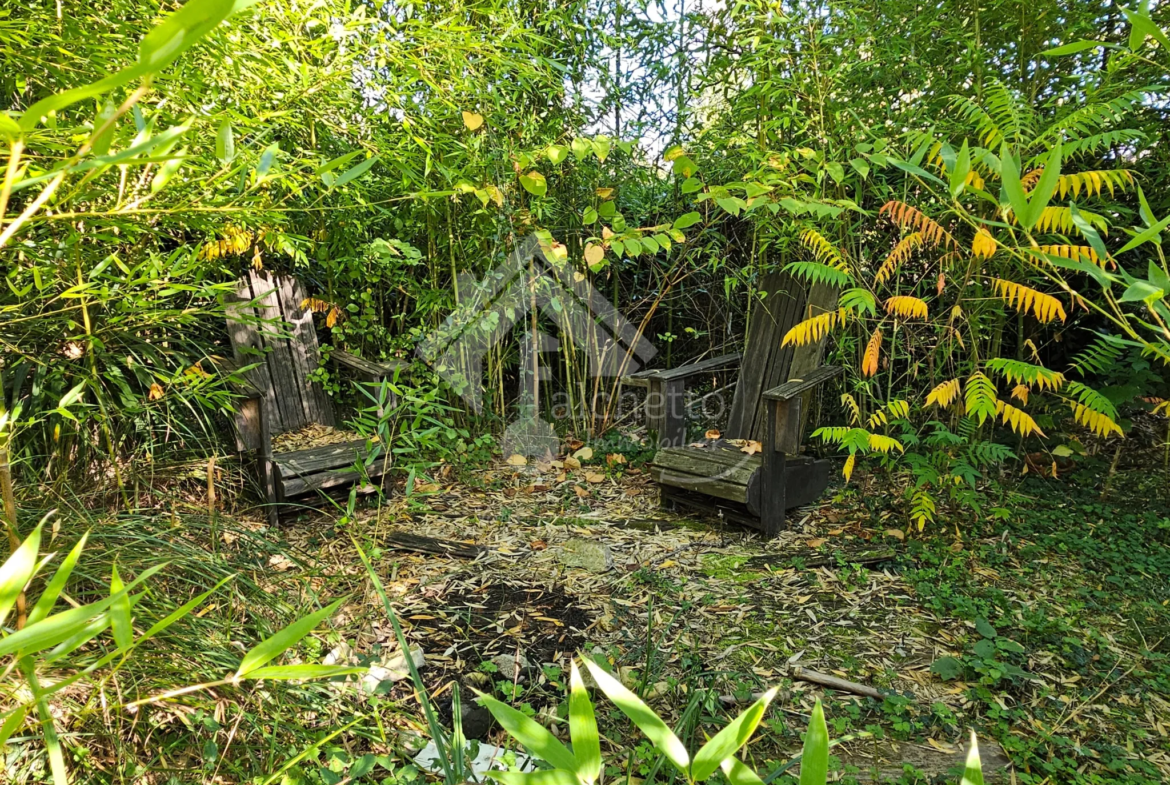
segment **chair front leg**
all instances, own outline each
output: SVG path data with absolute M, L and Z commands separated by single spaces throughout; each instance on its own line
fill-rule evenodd
M 761 523 L 766 537 L 775 537 L 783 529 L 787 504 L 786 457 L 784 446 L 786 425 L 790 412 L 791 401 L 775 401 L 766 406 L 765 439 L 763 446 L 763 463 L 761 468 L 760 501 Z

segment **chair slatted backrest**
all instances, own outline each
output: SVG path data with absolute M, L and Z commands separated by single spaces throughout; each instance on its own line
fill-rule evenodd
M 335 425 L 334 412 L 330 400 L 321 385 L 310 381 L 309 376 L 318 366 L 319 351 L 311 311 L 301 306 L 306 298 L 301 282 L 286 276 L 273 276 L 266 272 L 250 271 L 238 284 L 235 297 L 227 306 L 229 332 L 236 362 L 242 365 L 259 364 L 246 373 L 249 382 L 263 395 L 268 426 L 273 435 L 296 430 L 310 424 Z
M 764 276 L 758 289 L 768 294 L 754 303 L 748 326 L 747 341 L 730 413 L 727 430 L 729 438 L 743 438 L 762 441 L 765 434 L 765 401 L 761 398 L 764 392 L 819 367 L 825 339 L 801 346 L 781 346 L 784 335 L 796 324 L 809 317 L 835 308 L 837 292 L 833 287 L 821 284 L 808 285 L 787 273 L 777 272 Z

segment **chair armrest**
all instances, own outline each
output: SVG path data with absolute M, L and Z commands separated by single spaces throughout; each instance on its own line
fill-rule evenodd
M 669 381 L 687 378 L 691 376 L 737 364 L 742 360 L 742 353 L 731 353 L 713 358 L 667 370 L 659 369 L 643 371 L 622 378 L 622 383 L 631 386 L 647 386 L 648 380 Z
M 377 362 L 359 357 L 339 349 L 334 349 L 331 355 L 331 360 L 338 365 L 365 378 L 366 380 L 376 382 L 386 378 L 392 378 L 397 372 L 409 368 L 409 363 L 396 361 L 387 363 Z
M 801 395 L 805 392 L 841 374 L 844 368 L 836 366 L 822 366 L 807 374 L 802 379 L 792 379 L 785 383 L 764 392 L 762 397 L 766 400 L 784 402 Z

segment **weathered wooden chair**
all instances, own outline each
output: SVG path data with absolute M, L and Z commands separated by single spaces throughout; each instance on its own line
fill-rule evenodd
M 366 439 L 359 438 L 305 449 L 274 450 L 273 439 L 281 434 L 295 432 L 313 424 L 335 427 L 338 422 L 330 399 L 319 383 L 310 381 L 310 375 L 319 365 L 319 350 L 311 311 L 302 306 L 306 298 L 302 285 L 293 278 L 252 271 L 240 281 L 235 295 L 227 305 L 229 331 L 236 368 L 252 367 L 242 373 L 247 382 L 235 419 L 237 446 L 241 452 L 257 451 L 259 469 L 269 504 L 267 514 L 272 525 L 277 522 L 279 505 L 296 497 L 353 484 L 363 479 L 363 472 L 355 470 L 355 463 L 364 463 L 364 478 L 377 479 L 389 469 L 380 447 L 371 447 Z M 404 364 L 375 363 L 335 349 L 330 358 L 336 365 L 365 381 L 376 383 L 393 376 Z
M 842 372 L 841 368 L 820 365 L 825 340 L 802 346 L 781 346 L 783 336 L 802 319 L 835 308 L 837 292 L 823 284 L 810 287 L 786 273 L 774 273 L 762 279 L 760 290 L 768 294 L 754 306 L 749 323 L 745 354 L 734 353 L 667 370 L 642 371 L 624 378 L 622 384 L 647 388 L 647 428 L 658 437 L 658 450 L 651 464 L 652 477 L 660 484 L 663 502 L 697 508 L 763 530 L 770 538 L 783 528 L 786 510 L 818 499 L 829 483 L 830 462 L 798 454 L 812 390 Z M 728 421 L 723 437 L 698 446 L 686 446 L 685 386 L 694 377 L 738 365 L 740 369 Z M 750 455 L 729 440 L 759 441 L 761 450 Z

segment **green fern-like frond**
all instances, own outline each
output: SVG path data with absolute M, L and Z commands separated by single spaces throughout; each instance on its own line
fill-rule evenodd
M 1082 405 L 1093 411 L 1106 416 L 1111 420 L 1116 420 L 1118 415 L 1116 408 L 1112 402 L 1101 393 L 1082 383 L 1074 381 L 1069 381 L 1066 390 Z
M 789 273 L 796 277 L 809 283 L 820 283 L 839 287 L 843 287 L 853 283 L 853 277 L 844 269 L 819 262 L 804 262 L 792 262 L 784 267 L 784 271 Z
M 1052 143 L 1059 137 L 1074 142 L 1104 133 L 1108 127 L 1124 120 L 1137 105 L 1148 95 L 1148 91 L 1141 89 L 1131 91 L 1107 101 L 1095 102 L 1081 106 L 1049 125 L 1035 141 L 1039 144 Z
M 984 104 L 987 114 L 993 118 L 1000 133 L 1001 142 L 1004 138 L 1020 147 L 1036 137 L 1036 114 L 1031 104 L 1017 91 L 995 79 L 988 87 Z
M 1006 358 L 995 358 L 987 362 L 987 367 L 998 373 L 1014 385 L 1022 383 L 1042 389 L 1058 390 L 1065 381 L 1063 374 L 1040 366 L 1017 360 Z
M 966 383 L 964 391 L 966 411 L 968 416 L 977 420 L 981 426 L 988 417 L 994 417 L 997 410 L 997 392 L 996 385 L 983 372 L 976 372 L 969 377 Z
M 936 504 L 932 496 L 925 489 L 919 489 L 914 492 L 912 500 L 911 519 L 917 526 L 920 531 L 925 528 L 926 524 L 933 522 L 937 509 Z
M 839 298 L 838 307 L 842 309 L 857 312 L 867 312 L 871 314 L 876 314 L 876 304 L 874 296 L 868 290 L 861 288 L 851 288 L 843 291 Z
M 1125 343 L 1122 338 L 1102 333 L 1088 347 L 1074 358 L 1071 364 L 1071 368 L 1083 376 L 1093 373 L 1104 373 L 1115 365 L 1124 353 Z

